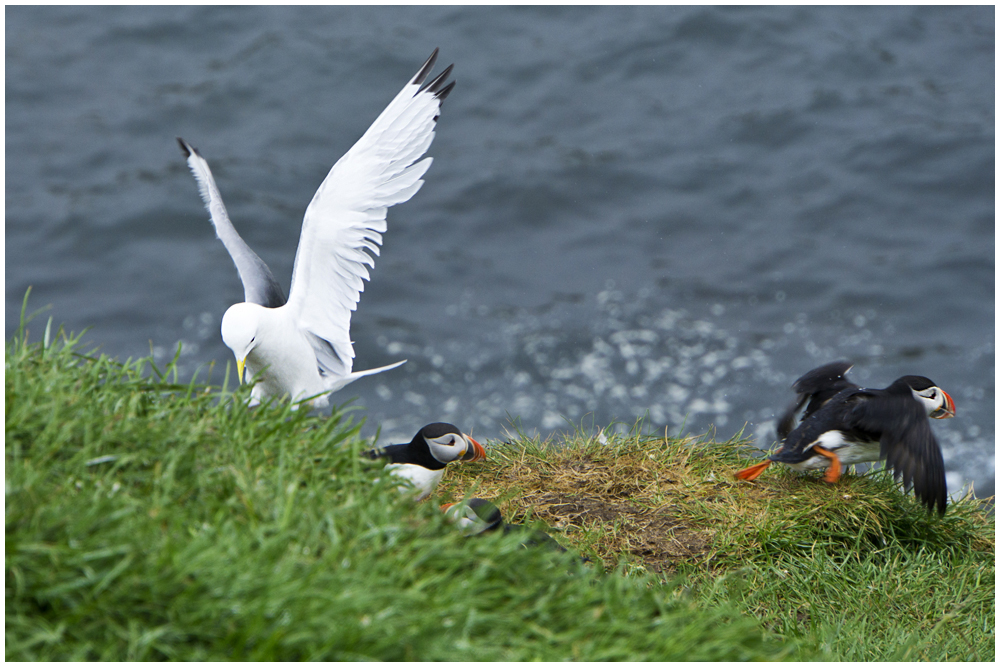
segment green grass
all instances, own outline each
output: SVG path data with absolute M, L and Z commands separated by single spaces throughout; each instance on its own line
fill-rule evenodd
M 9 660 L 281 659 L 488 660 L 806 659 L 827 656 L 819 647 L 780 637 L 752 614 L 741 613 L 739 598 L 716 588 L 711 594 L 638 571 L 624 554 L 621 563 L 585 564 L 573 554 L 521 548 L 513 536 L 462 537 L 437 510 L 438 497 L 417 505 L 398 494 L 393 483 L 359 460 L 358 424 L 342 409 L 325 418 L 277 404 L 246 410 L 247 391 L 178 383 L 174 366 L 159 371 L 149 359 L 121 362 L 81 352 L 79 338 L 47 329 L 42 341 L 31 342 L 23 328 L 5 350 L 5 658 Z

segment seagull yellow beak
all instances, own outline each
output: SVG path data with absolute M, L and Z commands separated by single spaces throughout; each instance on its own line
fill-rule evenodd
M 242 385 L 244 376 L 245 357 L 243 358 L 238 358 L 237 363 L 238 379 L 240 384 Z

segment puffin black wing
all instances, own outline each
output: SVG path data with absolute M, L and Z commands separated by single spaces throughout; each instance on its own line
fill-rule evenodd
M 917 498 L 931 511 L 936 508 L 941 515 L 945 512 L 947 493 L 944 462 L 939 445 L 932 431 L 925 407 L 909 395 L 891 394 L 887 390 L 875 400 L 860 400 L 861 394 L 849 397 L 849 419 L 853 427 L 870 432 L 880 432 L 880 457 L 884 459 L 887 467 L 893 470 L 894 478 L 902 481 L 907 492 L 912 486 Z
M 778 439 L 785 440 L 795 427 L 795 415 L 809 401 L 800 421 L 804 421 L 817 411 L 832 398 L 845 389 L 855 389 L 859 387 L 843 377 L 854 365 L 845 360 L 824 365 L 808 372 L 793 383 L 792 388 L 797 394 L 796 400 L 786 411 L 779 421 L 777 428 Z
M 392 463 L 410 463 L 409 448 L 409 443 L 403 444 L 396 444 L 378 448 L 362 452 L 361 456 L 374 460 L 382 458 L 387 459 Z
M 361 456 L 371 459 L 385 459 L 394 464 L 408 464 L 417 465 L 432 470 L 440 470 L 447 465 L 432 456 L 425 437 L 436 437 L 446 432 L 454 432 L 459 433 L 453 425 L 435 423 L 423 427 L 413 438 L 410 443 L 396 444 L 389 445 L 362 452 Z M 450 427 L 451 431 L 448 431 L 442 427 Z

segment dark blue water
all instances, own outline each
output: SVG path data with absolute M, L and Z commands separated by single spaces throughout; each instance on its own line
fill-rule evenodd
M 335 398 L 365 407 L 366 433 L 406 438 L 428 421 L 450 420 L 479 436 L 500 438 L 514 417 L 525 430 L 543 433 L 645 417 L 649 429 L 732 434 L 745 426 L 765 447 L 794 378 L 823 362 L 850 358 L 856 382 L 880 388 L 905 373 L 928 375 L 957 400 L 958 418 L 935 423 L 954 492 L 973 480 L 978 494 L 992 493 L 995 464 L 994 10 L 990 7 L 566 8 L 160 8 L 8 7 L 6 13 L 6 330 L 11 335 L 25 289 L 32 284 L 32 307 L 52 304 L 51 315 L 113 355 L 171 357 L 179 340 L 186 374 L 215 360 L 215 383 L 232 357 L 219 336 L 220 315 L 243 295 L 237 274 L 210 225 L 174 137 L 183 135 L 209 160 L 236 227 L 287 288 L 302 215 L 317 185 L 437 45 L 458 83 L 443 109 L 425 186 L 411 201 L 391 209 L 384 248 L 351 326 L 359 370 L 409 358 L 401 369 L 358 381 Z

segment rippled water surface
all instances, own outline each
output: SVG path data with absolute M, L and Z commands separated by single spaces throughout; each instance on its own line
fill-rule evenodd
M 145 8 L 9 7 L 6 12 L 6 334 L 14 331 L 24 290 L 32 284 L 32 306 L 52 305 L 51 314 L 113 355 L 171 357 L 179 340 L 186 373 L 215 360 L 212 380 L 218 382 L 231 355 L 218 334 L 221 315 L 243 295 L 237 274 L 211 228 L 174 136 L 187 138 L 208 158 L 236 226 L 287 288 L 303 210 L 321 180 L 437 45 L 457 84 L 442 111 L 425 186 L 411 201 L 391 209 L 384 247 L 352 323 L 358 370 L 409 359 L 399 370 L 360 380 L 336 397 L 366 408 L 365 433 L 404 439 L 429 420 L 452 421 L 478 436 L 500 438 L 514 417 L 525 430 L 543 433 L 644 417 L 650 429 L 696 432 L 715 426 L 721 438 L 746 427 L 766 448 L 794 378 L 823 362 L 850 358 L 856 382 L 881 388 L 903 373 L 927 374 L 956 398 L 959 417 L 936 423 L 953 491 L 974 480 L 978 494 L 992 493 L 994 474 L 994 17 L 993 8 L 377 8 Z

